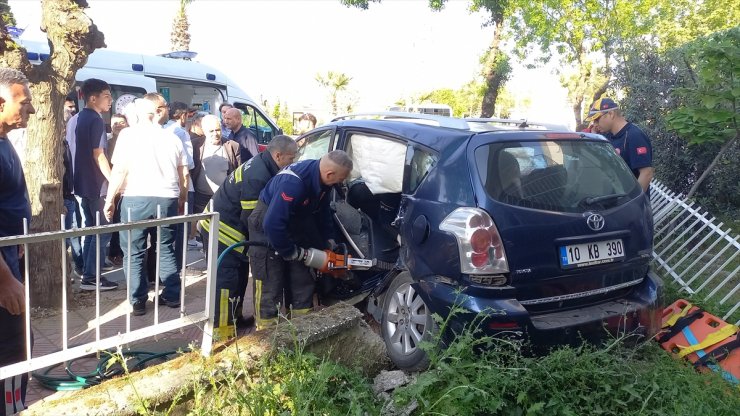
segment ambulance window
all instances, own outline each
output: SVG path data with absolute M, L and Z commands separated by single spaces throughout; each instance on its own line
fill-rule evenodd
M 147 92 L 144 88 L 119 85 L 110 85 L 112 98 L 112 103 L 110 111 L 102 114 L 104 120 L 106 125 L 106 130 L 110 133 L 110 121 L 113 114 L 123 114 L 127 105 L 133 101 L 133 99 L 143 97 Z M 85 105 L 83 103 L 80 108 Z
M 262 113 L 253 106 L 241 103 L 235 103 L 234 106 L 243 112 L 243 125 L 250 129 L 255 135 L 259 144 L 263 145 L 267 145 L 278 132 Z

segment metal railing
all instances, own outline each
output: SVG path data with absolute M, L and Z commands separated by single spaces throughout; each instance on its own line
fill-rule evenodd
M 651 200 L 654 222 L 654 241 L 653 256 L 656 271 L 671 278 L 682 287 L 682 290 L 705 301 L 712 301 L 719 304 L 724 313 L 723 319 L 729 320 L 740 314 L 740 241 L 740 235 L 733 233 L 730 228 L 724 229 L 724 224 L 716 219 L 699 205 L 690 201 L 681 194 L 676 194 L 659 182 L 654 180 L 651 185 Z M 740 316 L 737 321 L 740 325 Z
M 219 215 L 217 211 L 202 214 L 184 215 L 156 219 L 64 230 L 64 214 L 61 218 L 62 231 L 28 234 L 28 224 L 24 221 L 24 235 L 0 238 L 0 247 L 6 246 L 23 245 L 25 252 L 24 260 L 25 264 L 24 282 L 26 311 L 25 310 L 26 360 L 9 365 L 0 368 L 0 379 L 5 379 L 101 351 L 200 323 L 204 324 L 203 336 L 200 350 L 203 355 L 210 355 L 213 341 L 213 317 L 215 309 L 215 294 L 216 260 L 218 256 L 218 241 L 214 238 L 209 239 L 207 250 L 207 258 L 205 306 L 203 311 L 185 311 L 185 282 L 187 242 L 188 233 L 183 231 L 183 237 L 179 317 L 163 322 L 159 320 L 159 254 L 157 255 L 154 304 L 154 324 L 134 330 L 130 329 L 132 308 L 129 302 L 131 294 L 127 278 L 127 306 L 125 332 L 112 336 L 101 338 L 100 288 L 101 266 L 100 250 L 97 250 L 97 266 L 95 298 L 95 341 L 69 347 L 68 340 L 68 301 L 67 252 L 66 239 L 74 237 L 95 236 L 99 245 L 101 235 L 116 232 L 128 232 L 128 252 L 131 250 L 131 230 L 157 227 L 156 242 L 158 253 L 161 243 L 161 226 L 173 224 L 183 224 L 185 231 L 190 222 L 205 219 L 210 219 L 209 235 L 218 235 Z M 28 244 L 54 242 L 60 245 L 61 252 L 62 306 L 62 350 L 35 357 L 32 356 L 31 345 L 30 282 L 30 255 Z M 130 258 L 123 266 L 125 270 L 130 270 L 131 262 Z

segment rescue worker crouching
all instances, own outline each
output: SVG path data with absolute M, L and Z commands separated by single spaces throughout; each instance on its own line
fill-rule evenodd
M 251 241 L 268 242 L 270 247 L 251 246 L 248 251 L 252 266 L 254 285 L 255 316 L 258 330 L 276 322 L 285 291 L 285 304 L 293 316 L 307 313 L 312 308 L 315 281 L 308 268 L 298 260 L 300 248 L 335 249 L 335 233 L 330 205 L 330 192 L 333 185 L 344 182 L 352 170 L 352 160 L 344 151 L 336 150 L 325 155 L 319 160 L 306 160 L 295 163 L 278 173 L 267 185 L 261 193 L 256 207 L 248 221 Z
M 243 240 L 249 240 L 247 220 L 257 204 L 260 193 L 271 178 L 277 174 L 279 170 L 292 163 L 296 155 L 297 145 L 290 136 L 280 135 L 273 138 L 266 150 L 241 165 L 229 175 L 211 199 L 212 209 L 220 214 L 218 238 L 219 257 L 227 247 Z M 236 335 L 235 326 L 251 326 L 253 322 L 252 318 L 244 318 L 241 312 L 248 281 L 249 263 L 245 247 L 238 247 L 228 253 L 217 267 L 214 325 L 214 335 L 220 340 Z M 210 219 L 203 219 L 199 223 L 203 239 L 207 242 Z

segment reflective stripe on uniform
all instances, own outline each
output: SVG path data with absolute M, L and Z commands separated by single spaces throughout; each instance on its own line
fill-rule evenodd
M 215 341 L 223 341 L 232 338 L 236 336 L 236 327 L 233 325 L 222 326 L 224 327 L 215 328 L 214 331 L 213 337 Z
M 229 325 L 228 319 L 229 297 L 229 289 L 221 289 L 220 293 L 219 304 L 219 322 L 218 327 L 220 328 Z
M 256 207 L 258 200 L 242 200 L 241 202 L 240 200 L 241 206 L 241 208 L 245 210 L 254 210 Z
M 255 322 L 257 323 L 258 329 L 261 321 L 261 315 L 260 310 L 261 306 L 262 286 L 262 281 L 256 278 L 254 279 L 255 289 L 255 293 L 254 297 L 255 307 L 254 306 L 255 311 L 254 315 L 255 317 Z
M 242 166 L 240 166 L 234 173 L 235 183 L 237 183 L 241 182 L 242 178 Z
M 292 309 L 291 311 L 291 315 L 292 317 L 305 315 L 309 312 L 311 308 L 306 308 L 302 309 Z
M 278 175 L 283 174 L 288 174 L 293 176 L 299 179 L 301 179 L 300 176 L 288 168 L 287 168 L 278 172 Z
M 244 235 L 227 224 L 219 220 L 218 241 L 227 246 L 227 247 L 242 241 L 246 239 Z M 203 219 L 200 223 L 204 230 L 208 230 L 210 227 L 210 219 Z M 244 247 L 238 247 L 233 250 L 243 254 Z

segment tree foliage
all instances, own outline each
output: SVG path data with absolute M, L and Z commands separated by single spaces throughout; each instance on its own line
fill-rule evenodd
M 689 191 L 688 196 L 692 196 L 722 157 L 740 138 L 740 26 L 690 43 L 679 52 L 681 61 L 686 64 L 689 82 L 686 86 L 673 88 L 671 96 L 680 103 L 678 107 L 669 112 L 666 117 L 669 127 L 688 140 L 689 144 L 700 144 L 713 142 L 723 144 L 717 155 Z
M 708 0 L 671 0 L 675 12 L 670 16 L 657 22 L 653 30 L 655 35 L 659 37 L 659 45 L 664 50 L 675 48 L 693 40 L 702 37 L 737 26 L 740 22 L 740 2 L 734 1 Z
M 271 116 L 276 122 L 278 126 L 283 132 L 283 134 L 290 135 L 294 134 L 293 125 L 293 121 L 292 116 L 288 110 L 288 106 L 286 102 L 281 103 L 278 98 L 272 107 Z
M 190 43 L 191 37 L 189 31 L 189 23 L 187 15 L 187 7 L 191 4 L 193 0 L 180 0 L 176 14 L 173 20 L 171 35 L 171 47 L 172 51 L 190 51 Z
M 16 22 L 9 5 L 7 0 L 0 0 L 0 19 L 3 23 L 3 29 L 7 26 L 12 26 L 16 25 Z
M 349 84 L 352 78 L 345 74 L 340 72 L 329 71 L 324 75 L 320 74 L 316 74 L 315 79 L 320 86 L 327 89 L 329 96 L 333 115 L 337 115 L 339 112 L 339 106 L 340 94 L 348 89 Z M 351 110 L 352 105 L 348 104 L 347 108 L 342 108 L 342 110 Z
M 484 93 L 484 88 L 483 84 L 477 81 L 472 81 L 458 89 L 439 89 L 420 94 L 412 99 L 416 103 L 422 104 L 426 102 L 449 105 L 452 108 L 453 116 L 458 117 L 479 117 L 481 100 Z M 399 99 L 399 103 L 406 104 Z
M 730 47 L 720 38 L 737 36 L 737 29 L 733 29 L 732 34 L 728 33 L 698 40 L 682 47 L 662 52 L 647 42 L 638 42 L 633 45 L 615 71 L 615 85 L 624 95 L 620 103 L 626 111 L 628 119 L 640 125 L 652 141 L 654 153 L 653 162 L 658 179 L 675 191 L 693 195 L 702 201 L 704 206 L 718 212 L 731 212 L 740 208 L 740 172 L 737 168 L 737 162 L 740 158 L 740 141 L 731 139 L 729 135 L 722 137 L 722 131 L 727 130 L 720 122 L 712 121 L 723 104 L 727 109 L 730 101 L 718 101 L 713 109 L 707 109 L 701 100 L 702 91 L 711 91 L 708 87 L 697 88 L 697 81 L 701 82 L 698 71 L 709 63 L 704 61 L 702 49 L 708 45 L 711 50 L 716 42 L 724 43 L 729 57 L 734 56 L 734 66 L 738 63 L 737 46 Z M 687 130 L 678 131 L 669 119 L 678 117 L 680 123 L 693 112 L 699 112 L 698 123 L 686 122 Z M 717 88 L 726 88 L 725 94 L 733 89 L 727 81 L 712 82 L 712 72 L 706 72 L 709 84 Z M 698 139 L 692 133 L 695 128 L 706 133 L 707 140 Z M 725 73 L 716 77 L 729 77 L 730 63 L 717 71 Z M 731 75 L 737 79 L 738 69 Z
M 673 88 L 672 96 L 682 104 L 666 116 L 671 128 L 689 140 L 690 145 L 714 141 L 723 143 L 737 138 L 740 133 L 738 114 L 740 110 L 740 26 L 693 42 L 680 50 L 681 60 L 685 63 L 690 83 L 683 87 Z
M 27 129 L 24 168 L 32 210 L 31 233 L 58 230 L 60 216 L 65 210 L 63 203 L 61 181 L 63 172 L 62 153 L 64 99 L 74 86 L 76 71 L 84 66 L 90 53 L 96 49 L 105 46 L 103 35 L 84 11 L 87 6 L 86 0 L 43 0 L 41 4 L 41 30 L 47 34 L 50 52 L 49 58 L 38 65 L 32 66 L 23 47 L 8 35 L 4 18 L 0 24 L 0 65 L 20 70 L 28 77 L 36 114 L 30 118 Z M 59 274 L 62 257 L 55 242 L 31 244 L 29 253 L 31 284 L 31 300 L 33 304 L 50 307 L 60 305 L 62 284 Z

